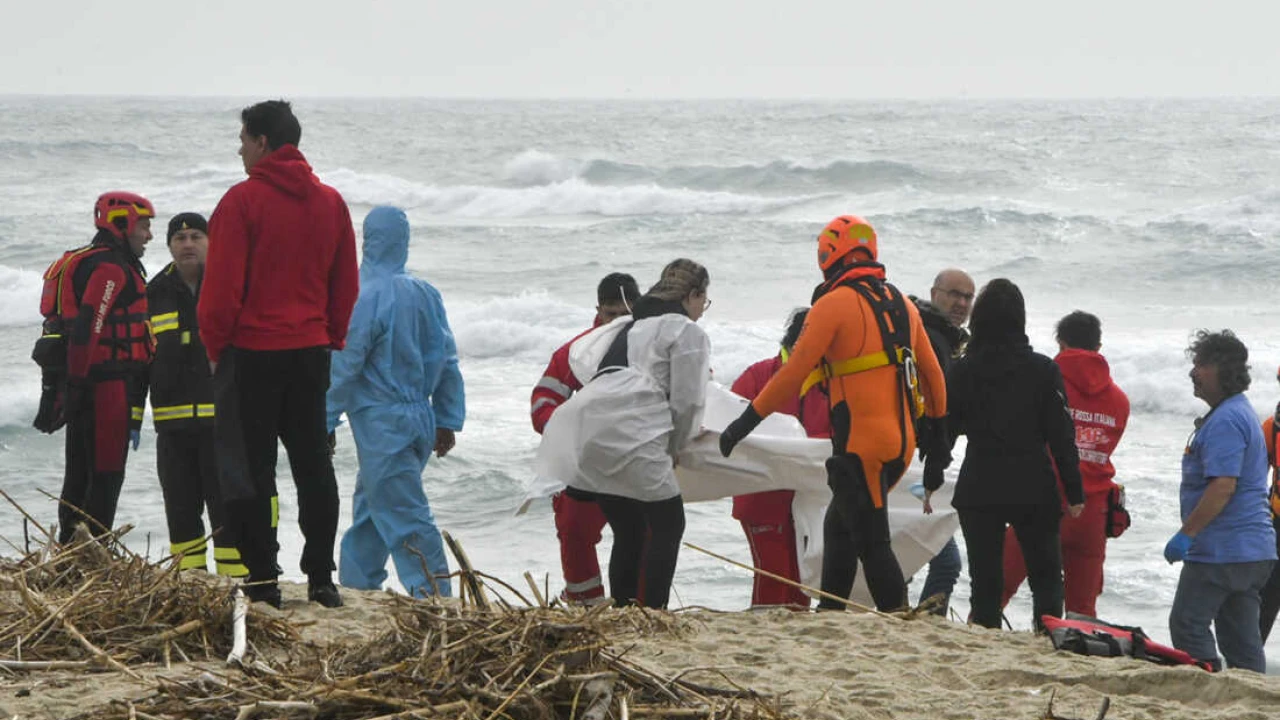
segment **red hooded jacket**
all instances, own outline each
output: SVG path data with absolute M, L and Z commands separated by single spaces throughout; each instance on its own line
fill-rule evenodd
M 1086 496 L 1106 492 L 1112 487 L 1115 470 L 1110 459 L 1125 430 L 1130 411 L 1130 404 L 1126 394 L 1112 381 L 1106 359 L 1098 353 L 1080 349 L 1068 348 L 1061 351 L 1055 358 L 1064 380 L 1068 404 L 1074 421 L 1083 487 Z
M 344 346 L 349 320 L 360 289 L 354 232 L 348 208 L 338 191 L 320 182 L 302 154 L 292 145 L 285 145 L 260 160 L 250 171 L 249 178 L 228 190 L 214 211 L 209 226 L 209 247 L 197 313 L 200 334 L 210 360 L 216 361 L 228 345 L 251 350 L 285 350 L 324 346 L 338 350 Z
M 782 524 L 789 515 L 794 492 L 789 490 L 779 490 L 735 496 L 733 500 L 732 516 L 742 521 L 755 524 Z M 815 386 L 802 398 L 794 398 L 784 403 L 779 412 L 798 417 L 810 438 L 830 438 L 831 434 L 829 403 L 825 393 L 820 386 Z M 783 365 L 783 360 L 779 354 L 771 358 L 757 362 L 746 369 L 731 386 L 732 391 L 749 400 L 754 399 Z

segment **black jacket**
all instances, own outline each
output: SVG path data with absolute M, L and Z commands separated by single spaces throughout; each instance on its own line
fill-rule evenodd
M 150 319 L 157 347 L 150 369 L 150 389 L 153 418 L 157 431 L 212 428 L 214 421 L 214 406 L 212 383 L 206 352 L 199 335 L 196 314 L 198 292 L 193 294 L 174 265 L 170 264 L 152 279 L 147 288 Z
M 945 377 L 949 372 L 954 361 L 960 357 L 969 338 L 967 331 L 954 325 L 948 317 L 926 300 L 922 300 L 912 296 L 911 299 L 916 305 L 932 347 Z
M 1068 410 L 1062 376 L 1056 364 L 1050 358 L 1034 352 L 1023 337 L 991 345 L 969 348 L 966 355 L 955 362 L 948 377 L 949 428 L 952 439 L 962 433 L 969 439 L 952 503 L 956 508 L 973 508 L 997 505 L 1043 505 L 1059 507 L 1061 502 L 1054 467 L 1058 468 L 1069 504 L 1084 503 L 1073 422 Z

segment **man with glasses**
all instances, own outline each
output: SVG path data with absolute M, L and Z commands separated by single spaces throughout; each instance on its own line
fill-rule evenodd
M 954 360 L 962 355 L 969 336 L 964 327 L 968 320 L 975 293 L 975 283 L 967 273 L 960 269 L 948 268 L 938 273 L 932 285 L 929 302 L 912 297 L 918 309 L 931 345 L 945 377 Z M 934 614 L 946 617 L 949 607 L 949 600 L 962 569 L 962 558 L 953 536 L 930 562 L 920 598 L 921 602 L 936 595 L 943 596 L 943 602 L 933 609 Z M 925 422 L 917 432 L 927 432 L 929 427 Z M 923 484 L 912 489 L 923 493 Z

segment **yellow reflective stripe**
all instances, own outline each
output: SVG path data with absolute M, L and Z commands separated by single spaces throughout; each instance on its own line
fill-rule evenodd
M 171 543 L 171 555 L 180 557 L 179 564 L 179 570 L 204 569 L 206 565 L 206 539 L 202 537 L 190 541 Z
M 197 418 L 210 418 L 215 416 L 215 406 L 212 404 L 197 404 L 195 412 Z
M 142 421 L 144 414 L 144 409 L 141 407 L 131 407 L 131 419 L 134 421 Z
M 820 368 L 811 372 L 800 387 L 800 396 L 803 397 L 811 388 L 824 380 L 836 378 L 876 369 L 890 364 L 888 352 L 882 351 L 876 352 L 827 364 Z
M 191 331 L 183 331 L 181 335 L 181 344 L 185 345 L 189 345 L 191 342 Z
M 215 546 L 214 551 L 214 559 L 220 562 L 225 561 L 241 561 L 241 555 L 236 547 L 221 547 Z
M 207 546 L 204 536 L 188 541 L 171 543 L 170 549 L 172 555 L 184 554 L 197 549 L 202 555 L 205 551 Z
M 179 326 L 178 312 L 174 312 L 156 315 L 151 316 L 150 321 L 153 334 L 159 334 L 166 331 L 177 330 Z
M 196 406 L 192 405 L 180 405 L 178 406 L 167 406 L 157 407 L 153 406 L 153 418 L 156 422 L 160 422 L 194 417 L 196 412 Z
M 279 500 L 278 496 L 272 496 L 270 500 L 271 508 L 271 528 L 277 528 L 279 523 Z
M 217 574 L 221 576 L 236 578 L 247 577 L 249 574 L 247 567 L 239 563 L 231 563 L 220 560 L 217 564 Z
M 214 556 L 217 574 L 228 577 L 244 577 L 248 575 L 248 568 L 242 564 L 240 554 L 237 548 L 233 547 L 214 547 Z

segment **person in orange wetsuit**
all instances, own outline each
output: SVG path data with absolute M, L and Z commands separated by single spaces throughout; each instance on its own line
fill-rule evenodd
M 1280 555 L 1280 454 L 1277 450 L 1280 445 L 1277 441 L 1277 434 L 1280 430 L 1280 404 L 1277 404 L 1274 416 L 1267 418 L 1263 423 L 1263 433 L 1272 477 L 1268 501 L 1272 522 L 1277 534 L 1277 551 Z M 1261 594 L 1260 621 L 1261 638 L 1264 642 L 1268 639 L 1276 618 L 1280 611 L 1280 570 L 1274 568 Z M 1277 369 L 1277 379 L 1280 380 L 1280 369 Z M 1280 563 L 1275 567 L 1280 568 Z
M 748 407 L 721 433 L 720 450 L 725 457 L 765 417 L 808 389 L 811 383 L 825 382 L 829 395 L 833 456 L 827 461 L 828 483 L 834 495 L 824 521 L 823 592 L 848 598 L 861 560 L 876 607 L 884 612 L 906 606 L 904 575 L 891 547 L 886 496 L 905 471 L 916 448 L 915 421 L 924 413 L 931 447 L 922 448 L 926 457 L 925 486 L 931 490 L 941 486 L 943 470 L 950 459 L 945 427 L 946 391 L 943 375 L 915 305 L 885 279 L 885 267 L 878 262 L 877 236 L 868 222 L 856 216 L 841 216 L 830 222 L 818 236 L 818 261 L 826 281 L 815 290 L 813 304 L 790 358 Z M 824 597 L 818 609 L 844 609 L 841 602 Z
M 606 523 L 605 516 L 596 502 L 572 497 L 562 491 L 552 496 L 553 511 L 566 587 L 561 596 L 566 603 L 576 605 L 592 605 L 607 602 L 596 550 Z M 583 385 L 570 369 L 569 354 L 573 342 L 600 326 L 631 313 L 631 306 L 641 297 L 637 282 L 630 274 L 615 272 L 604 277 L 598 284 L 596 314 L 593 325 L 556 350 L 542 376 L 530 395 L 530 415 L 534 430 L 541 435 L 552 414 Z
M 800 577 L 794 518 L 791 509 L 795 493 L 791 490 L 777 490 L 734 496 L 731 515 L 741 522 L 747 537 L 755 567 L 799 583 Z M 758 396 L 768 382 L 787 361 L 803 326 L 808 310 L 803 308 L 792 313 L 778 354 L 749 366 L 732 385 L 732 391 L 750 400 Z M 778 411 L 797 417 L 810 438 L 830 438 L 831 430 L 828 398 L 821 385 L 815 385 L 806 394 L 791 399 Z M 753 583 L 752 606 L 779 605 L 809 607 L 809 597 L 800 589 L 757 573 Z

